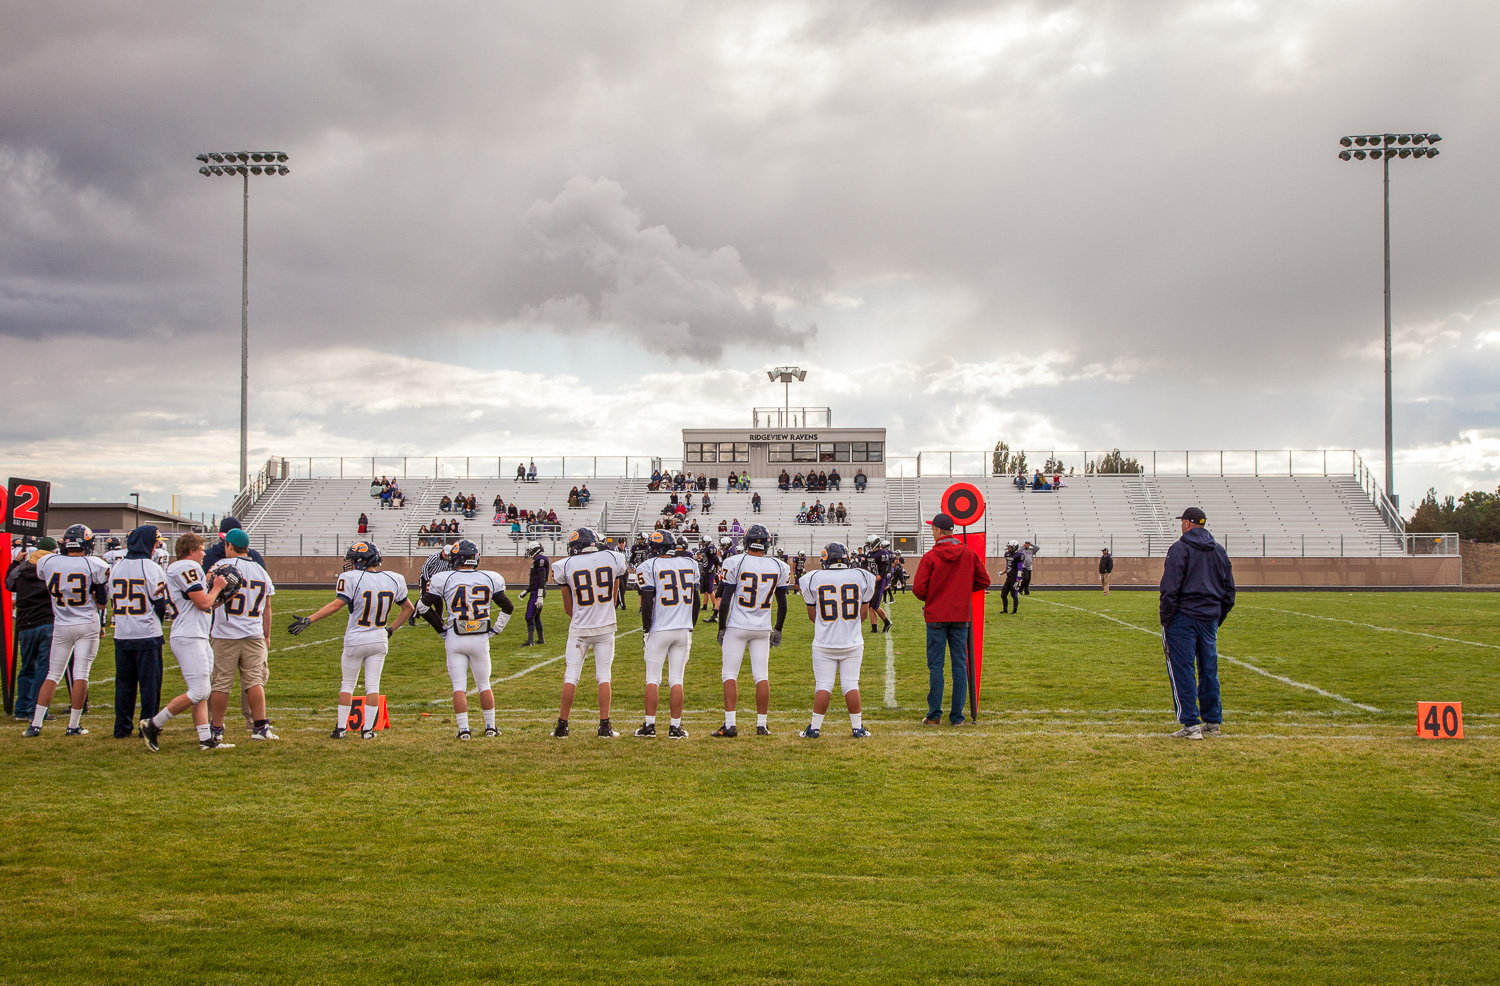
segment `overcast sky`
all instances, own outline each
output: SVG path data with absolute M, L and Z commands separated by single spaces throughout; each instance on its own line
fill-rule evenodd
M 0 3 L 0 343 L 7 386 L 0 469 L 57 481 L 55 499 L 187 496 L 188 510 L 223 509 L 237 476 L 240 183 L 196 174 L 201 150 L 285 149 L 292 175 L 250 180 L 252 455 L 679 453 L 681 426 L 748 426 L 750 406 L 781 401 L 762 371 L 788 361 L 810 369 L 792 401 L 835 407 L 836 424 L 888 426 L 892 454 L 1010 445 L 1033 448 L 1357 448 L 1378 472 L 1382 458 L 1381 165 L 1337 159 L 1340 134 L 1388 131 L 1440 131 L 1440 158 L 1392 162 L 1397 492 L 1493 490 L 1500 481 L 1500 246 L 1496 236 L 1500 3 L 1375 0 L 1257 2 L 473 3 Z

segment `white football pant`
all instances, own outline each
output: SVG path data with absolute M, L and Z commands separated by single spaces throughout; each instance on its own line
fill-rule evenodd
M 845 693 L 858 690 L 860 673 L 863 657 L 863 645 L 851 650 L 828 650 L 814 645 L 811 652 L 816 691 L 832 693 L 836 674 Z
M 54 626 L 51 647 L 49 654 L 49 668 L 48 679 L 59 683 L 63 678 L 70 659 L 73 661 L 73 680 L 87 682 L 90 670 L 99 649 L 101 628 L 97 623 L 85 624 L 58 624 Z
M 691 640 L 691 631 L 687 629 L 671 630 L 654 630 L 649 633 L 645 647 L 646 681 L 652 685 L 660 685 L 664 663 L 667 667 L 669 688 L 683 685 L 685 666 L 689 659 Z
M 593 647 L 597 682 L 601 684 L 610 682 L 615 646 L 613 629 L 599 633 L 582 634 L 575 636 L 570 634 L 567 645 L 565 663 L 565 683 L 577 685 L 580 679 L 588 647 Z
M 353 694 L 362 669 L 365 677 L 365 694 L 379 694 L 379 684 L 384 662 L 388 652 L 388 641 L 382 641 L 353 645 L 345 645 L 341 659 L 341 664 L 343 675 L 341 692 Z
M 196 703 L 209 697 L 211 689 L 210 685 L 213 657 L 210 640 L 206 637 L 178 636 L 173 634 L 169 641 L 171 652 L 178 664 L 186 686 L 186 693 L 191 701 Z
M 737 680 L 742 667 L 745 654 L 748 649 L 753 677 L 756 683 L 768 680 L 768 673 L 770 646 L 770 630 L 731 629 L 726 629 L 722 647 L 722 681 Z
M 462 636 L 450 632 L 445 635 L 446 664 L 454 692 L 466 691 L 471 670 L 477 691 L 481 693 L 491 689 L 491 661 L 489 647 L 489 636 L 485 634 Z

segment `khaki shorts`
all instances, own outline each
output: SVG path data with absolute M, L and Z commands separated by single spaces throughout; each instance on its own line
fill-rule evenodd
M 213 666 L 211 681 L 212 692 L 231 693 L 236 671 L 239 672 L 242 691 L 258 685 L 264 687 L 269 679 L 268 649 L 264 637 L 234 639 L 212 638 Z

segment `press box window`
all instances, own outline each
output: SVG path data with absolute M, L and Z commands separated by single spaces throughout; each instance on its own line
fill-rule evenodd
M 773 463 L 785 463 L 793 461 L 792 456 L 792 446 L 788 443 L 773 443 L 767 445 L 767 461 Z
M 794 462 L 817 462 L 818 448 L 816 444 L 794 444 L 792 453 Z

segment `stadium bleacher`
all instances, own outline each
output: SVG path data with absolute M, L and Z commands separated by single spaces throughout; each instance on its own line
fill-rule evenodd
M 1094 556 L 1104 546 L 1120 557 L 1160 555 L 1180 534 L 1174 517 L 1188 504 L 1204 508 L 1213 534 L 1235 555 L 1350 557 L 1402 554 L 1402 535 L 1389 526 L 1356 475 L 1143 475 L 1068 476 L 1065 487 L 1051 491 L 1016 490 L 1009 476 L 872 478 L 865 493 L 857 493 L 847 478 L 839 490 L 810 494 L 800 490 L 781 492 L 769 478 L 755 481 L 751 492 L 713 492 L 711 514 L 700 513 L 701 494 L 695 494 L 693 514 L 704 534 L 716 537 L 719 520 L 764 524 L 777 535 L 781 550 L 817 553 L 830 539 L 858 545 L 870 534 L 914 536 L 918 552 L 931 545 L 930 529 L 922 522 L 937 510 L 941 493 L 955 481 L 973 482 L 988 502 L 987 530 L 995 547 L 1009 538 L 1032 541 L 1053 557 Z M 646 479 L 545 477 L 525 484 L 508 477 L 407 478 L 405 509 L 381 509 L 367 478 L 276 479 L 269 483 L 242 519 L 262 550 L 282 555 L 339 554 L 357 535 L 356 519 L 362 511 L 370 518 L 369 536 L 388 554 L 424 554 L 432 548 L 419 542 L 419 528 L 435 519 L 458 518 L 461 536 L 477 539 L 486 555 L 517 555 L 534 536 L 552 552 L 560 550 L 567 531 L 586 524 L 619 539 L 652 528 L 668 498 L 665 492 L 648 492 Z M 491 504 L 496 494 L 525 509 L 557 510 L 560 530 L 512 537 L 508 525 L 493 525 Z M 848 524 L 801 525 L 794 522 L 800 505 L 820 499 L 830 507 L 842 500 L 848 512 Z M 480 508 L 472 520 L 438 510 L 440 497 L 472 493 Z M 568 490 L 586 481 L 593 496 L 587 507 L 567 508 Z M 751 509 L 752 492 L 760 492 L 763 508 L 758 516 Z

